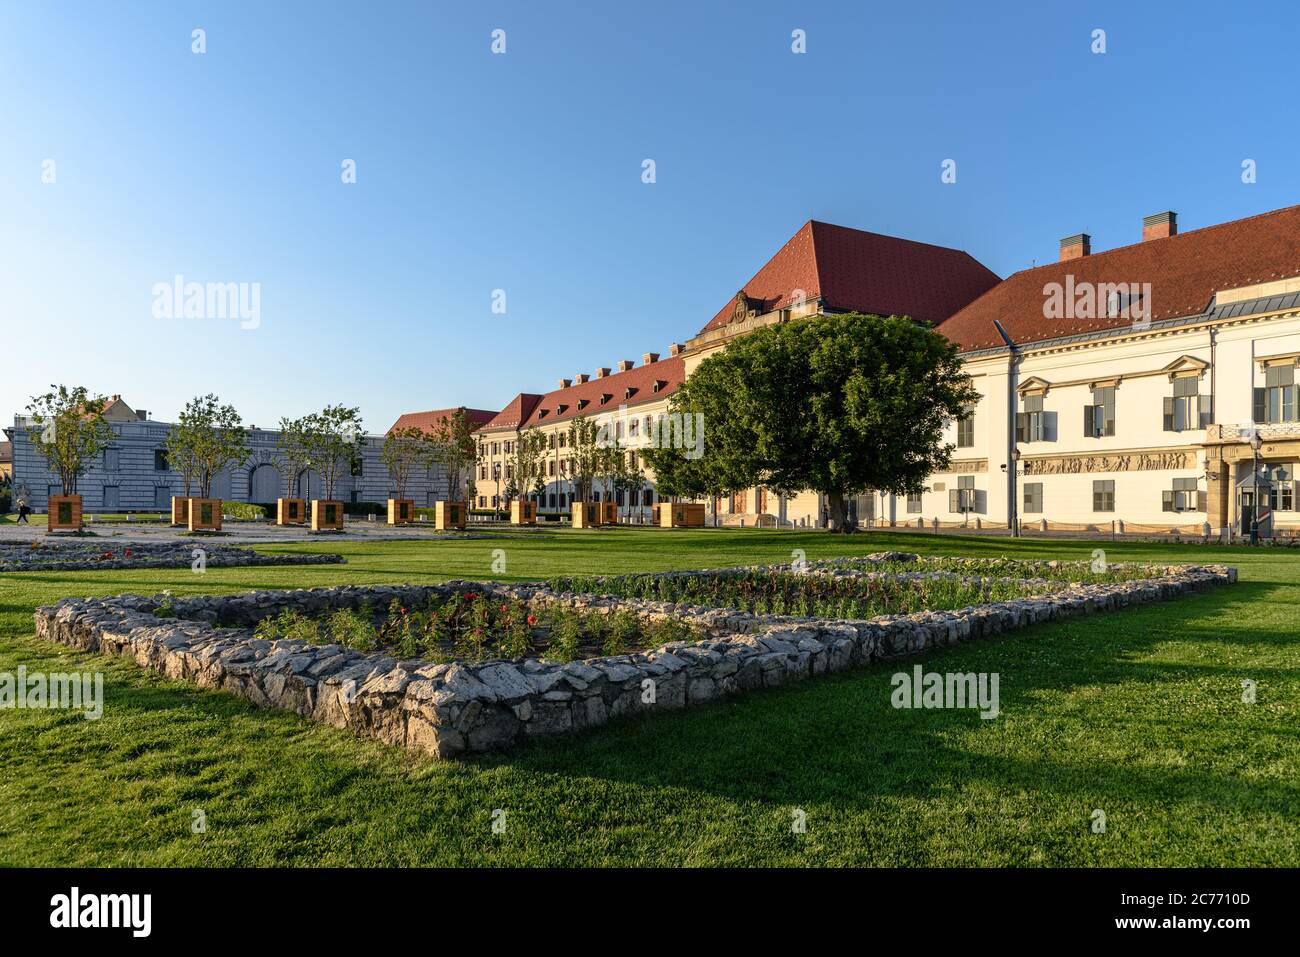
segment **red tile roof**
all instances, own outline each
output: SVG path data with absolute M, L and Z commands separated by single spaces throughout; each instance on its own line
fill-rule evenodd
M 481 427 L 480 431 L 491 431 L 516 429 L 526 420 L 542 397 L 538 394 L 520 393 L 514 400 Z
M 997 276 L 964 251 L 809 220 L 740 290 L 761 313 L 786 307 L 797 299 L 797 289 L 808 299 L 822 298 L 824 308 L 888 315 L 904 315 L 938 324 L 999 282 Z M 703 328 L 707 330 L 727 325 L 734 313 L 735 297 Z
M 1004 345 L 992 322 L 998 318 L 1016 343 L 1024 344 L 1124 326 L 1114 318 L 1045 318 L 1045 284 L 1065 284 L 1068 275 L 1075 283 L 1151 283 L 1151 321 L 1197 315 L 1206 309 L 1217 291 L 1300 276 L 1300 205 L 1275 211 L 1018 272 L 966 306 L 938 327 L 965 352 Z
M 685 378 L 685 365 L 682 357 L 671 357 L 628 370 L 549 392 L 539 397 L 531 413 L 524 421 L 522 427 L 527 428 L 572 419 L 580 415 L 590 416 L 603 412 L 616 412 L 621 404 L 630 407 L 665 398 L 673 392 Z M 653 388 L 659 382 L 659 391 Z
M 443 420 L 454 415 L 461 407 L 421 412 L 405 413 L 390 427 L 389 432 L 399 428 L 419 428 L 429 433 Z M 464 410 L 470 422 L 472 430 L 480 427 L 496 415 L 494 411 L 464 408 Z

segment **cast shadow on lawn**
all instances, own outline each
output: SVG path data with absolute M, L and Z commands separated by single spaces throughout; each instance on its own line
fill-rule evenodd
M 628 720 L 472 761 L 483 766 L 509 765 L 531 772 L 586 776 L 655 787 L 679 787 L 737 800 L 800 805 L 821 802 L 866 809 L 886 797 L 926 798 L 950 792 L 954 782 L 987 781 L 1004 790 L 1088 790 L 1099 785 L 1152 801 L 1252 804 L 1285 814 L 1300 798 L 1300 788 L 1210 772 L 1192 765 L 1174 772 L 1143 767 L 1131 757 L 1151 744 L 1150 726 L 1119 712 L 1089 713 L 1089 689 L 1137 685 L 1121 697 L 1159 696 L 1161 684 L 1210 681 L 1222 685 L 1223 701 L 1239 700 L 1242 675 L 1260 680 L 1292 678 L 1288 670 L 1135 661 L 1162 643 L 1174 641 L 1230 642 L 1239 645 L 1296 643 L 1265 628 L 1242 624 L 1241 605 L 1263 601 L 1272 587 L 1258 584 L 1219 590 L 1178 601 L 1050 625 L 769 691 L 758 691 L 700 708 Z M 917 663 L 928 672 L 999 672 L 1001 717 L 985 721 L 974 710 L 897 710 L 890 704 L 892 674 L 911 671 Z M 1209 728 L 1231 737 L 1230 719 L 1210 705 L 1151 717 L 1193 762 Z M 1070 744 L 1051 739 L 1057 733 L 1086 734 L 1094 720 L 1096 733 L 1115 741 L 1116 761 L 1071 760 Z M 1250 729 L 1250 737 L 1287 734 L 1281 716 L 1253 713 L 1269 727 Z M 1085 694 L 1063 709 L 1060 695 Z M 1046 691 L 1055 697 L 1052 706 L 1040 699 Z M 980 751 L 961 746 L 969 739 Z

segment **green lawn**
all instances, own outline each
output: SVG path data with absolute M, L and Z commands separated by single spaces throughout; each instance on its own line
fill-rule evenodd
M 163 679 L 124 662 L 71 651 L 33 637 L 32 609 L 66 595 L 214 591 L 468 577 L 531 578 L 789 560 L 795 547 L 812 559 L 891 548 L 946 554 L 1087 558 L 1099 543 L 867 533 L 851 537 L 751 530 L 552 532 L 455 542 L 330 543 L 350 560 L 341 566 L 149 572 L 31 573 L 0 576 L 0 671 L 103 669 L 106 683 L 105 716 L 95 723 L 70 712 L 0 710 L 0 864 L 47 865 L 1159 865 L 1300 865 L 1300 644 L 1294 635 L 1300 602 L 1300 552 L 1104 543 L 1110 560 L 1231 562 L 1241 568 L 1240 584 L 1181 601 L 1033 629 L 923 657 L 927 670 L 1000 673 L 1002 715 L 986 722 L 973 711 L 893 710 L 889 676 L 914 662 L 874 667 L 681 712 L 625 721 L 497 756 L 439 765 L 287 714 L 258 710 L 237 698 Z M 1258 703 L 1242 703 L 1242 678 L 1258 682 Z M 1106 812 L 1106 833 L 1089 831 L 1093 809 Z M 793 810 L 806 811 L 806 834 L 791 833 Z M 507 575 L 491 575 L 496 548 L 504 549 Z M 506 811 L 506 832 L 491 833 L 493 809 Z M 206 812 L 207 833 L 191 833 L 195 808 Z M 316 542 L 263 549 L 321 550 Z

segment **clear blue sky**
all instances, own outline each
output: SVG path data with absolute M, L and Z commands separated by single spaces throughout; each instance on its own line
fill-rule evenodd
M 0 416 L 6 420 L 51 382 L 80 383 L 170 419 L 190 396 L 213 390 L 261 426 L 338 401 L 361 406 L 368 429 L 384 430 L 399 412 L 461 404 L 497 409 L 516 394 L 690 337 L 808 217 L 966 249 L 1001 275 L 1055 258 L 1059 237 L 1088 230 L 1097 250 L 1136 241 L 1143 214 L 1174 208 L 1184 230 L 1300 202 L 1300 128 L 1295 124 L 1300 16 L 1295 4 L 1093 3 L 866 3 L 276 3 L 6 3 L 0 13 Z M 250 331 L 222 319 L 154 319 L 152 287 L 179 274 L 196 281 L 261 283 L 261 327 Z M 357 185 L 340 183 L 342 160 L 357 161 Z M 490 32 L 506 30 L 507 54 L 490 53 Z M 790 52 L 793 29 L 807 30 L 807 54 Z M 957 184 L 940 183 L 940 164 L 957 160 Z M 1258 162 L 1258 183 L 1240 182 L 1244 158 Z M 207 53 L 191 53 L 192 29 L 206 29 Z M 506 290 L 507 314 L 491 313 L 492 290 Z M 1094 28 L 1106 30 L 1107 53 L 1090 52 Z M 640 182 L 644 158 L 656 160 L 657 183 Z M 44 160 L 55 160 L 56 183 L 40 182 Z

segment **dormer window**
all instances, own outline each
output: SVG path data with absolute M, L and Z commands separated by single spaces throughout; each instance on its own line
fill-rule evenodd
M 577 409 L 580 411 L 588 405 L 590 400 L 584 398 L 577 401 Z
M 557 408 L 557 414 L 561 415 L 565 413 L 569 407 L 567 404 L 560 404 Z
M 652 391 L 656 393 L 660 392 L 668 383 L 664 380 L 655 380 L 653 384 Z
M 633 387 L 628 387 L 630 388 L 625 389 L 623 397 L 625 401 L 629 400 L 637 391 L 637 389 Z
M 538 411 L 538 419 L 540 420 L 545 418 L 549 413 L 549 409 L 543 408 Z
M 608 403 L 608 401 L 612 398 L 612 394 L 601 394 L 600 403 L 602 406 Z

